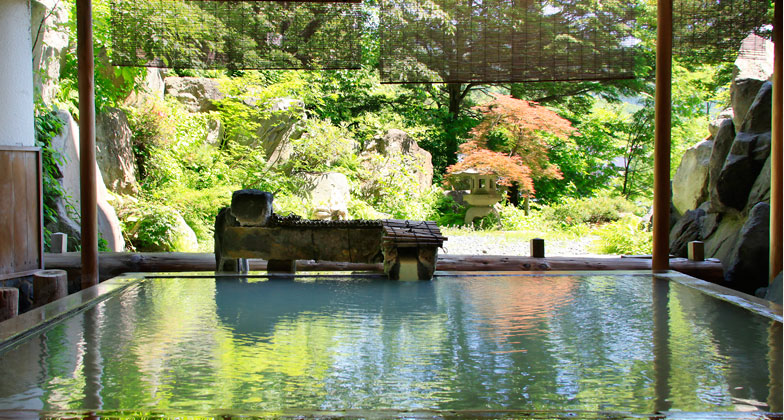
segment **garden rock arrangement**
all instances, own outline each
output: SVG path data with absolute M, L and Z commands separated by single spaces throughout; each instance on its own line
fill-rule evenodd
M 745 49 L 754 42 L 751 35 L 744 43 L 735 66 L 731 88 L 732 108 L 724 111 L 711 125 L 711 137 L 687 150 L 673 180 L 673 204 L 678 217 L 670 232 L 670 251 L 677 256 L 686 256 L 686 243 L 695 240 L 705 241 L 705 256 L 719 258 L 725 269 L 725 280 L 728 286 L 747 293 L 753 293 L 768 284 L 769 242 L 770 160 L 771 131 L 772 54 L 761 54 Z

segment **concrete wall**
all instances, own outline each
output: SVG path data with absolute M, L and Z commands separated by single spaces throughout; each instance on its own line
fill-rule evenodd
M 32 65 L 31 13 L 29 0 L 0 0 L 0 145 L 25 146 L 34 146 L 34 99 Z

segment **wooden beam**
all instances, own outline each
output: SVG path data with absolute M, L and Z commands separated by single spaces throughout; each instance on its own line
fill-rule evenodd
M 657 38 L 656 53 L 655 130 L 654 159 L 654 189 L 653 212 L 653 255 L 652 268 L 653 272 L 669 270 L 669 215 L 671 197 L 670 190 L 671 103 L 672 49 L 672 0 L 658 0 Z
M 97 217 L 97 183 L 95 143 L 94 67 L 92 16 L 92 9 L 91 0 L 77 0 L 76 4 L 77 16 L 77 49 L 78 71 L 79 106 L 80 150 L 80 168 L 81 184 L 80 189 L 81 211 L 81 255 L 82 271 L 81 288 L 85 289 L 98 283 L 98 240 Z
M 782 240 L 782 162 L 783 156 L 782 142 L 784 119 L 782 115 L 782 82 L 782 24 L 782 0 L 776 0 L 774 8 L 774 67 L 772 115 L 771 180 L 770 247 L 770 260 L 769 281 L 772 283 L 776 275 L 782 271 L 782 259 L 784 258 Z

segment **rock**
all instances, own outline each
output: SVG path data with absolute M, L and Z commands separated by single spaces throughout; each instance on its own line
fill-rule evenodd
M 181 215 L 177 212 L 176 217 L 176 223 L 174 227 L 170 232 L 171 238 L 171 247 L 170 251 L 189 252 L 194 252 L 198 251 L 198 240 L 196 235 Z
M 107 187 L 114 193 L 131 194 L 136 194 L 138 190 L 135 175 L 135 159 L 132 146 L 132 134 L 125 111 L 114 108 L 110 108 L 96 116 L 95 126 L 96 134 L 96 159 Z
M 780 271 L 772 283 L 766 288 L 766 292 L 764 298 L 777 304 L 782 305 L 782 274 Z
M 219 146 L 223 139 L 224 133 L 224 129 L 222 123 L 220 119 L 210 119 L 207 123 L 207 130 L 205 138 L 205 144 L 213 146 Z
M 686 150 L 681 160 L 681 162 L 673 179 L 672 187 L 673 195 L 672 200 L 677 211 L 682 214 L 689 210 L 694 209 L 708 198 L 709 186 L 709 165 L 713 148 L 713 141 L 705 140 Z
M 31 18 L 33 47 L 33 81 L 35 90 L 39 93 L 44 104 L 51 105 L 53 99 L 59 90 L 58 83 L 63 54 L 67 49 L 70 37 L 65 25 L 68 21 L 69 11 L 66 3 L 58 0 L 32 0 L 31 5 Z
M 348 212 L 347 208 L 350 200 L 350 185 L 348 179 L 344 174 L 335 172 L 329 172 L 321 174 L 306 175 L 307 185 L 304 190 L 303 194 L 309 201 L 314 211 L 313 218 L 340 220 L 346 218 Z
M 737 130 L 740 130 L 747 113 L 758 93 L 765 81 L 754 79 L 743 79 L 741 80 L 733 80 L 731 87 L 731 97 L 732 107 L 734 111 L 733 121 Z
M 75 209 L 69 210 L 64 200 L 60 199 L 50 204 L 55 213 L 55 222 L 46 224 L 46 228 L 51 232 L 59 232 L 67 234 L 67 251 L 75 251 L 81 243 L 81 227 L 75 220 L 79 220 L 79 208 Z
M 772 127 L 771 123 L 772 107 L 772 82 L 765 82 L 760 88 L 743 121 L 740 131 L 747 133 L 762 133 L 771 131 Z
M 757 203 L 752 209 L 746 222 L 741 230 L 725 272 L 725 280 L 732 288 L 747 293 L 753 294 L 755 290 L 768 285 L 769 255 L 769 217 L 770 207 L 768 203 Z
M 758 202 L 770 202 L 771 174 L 771 160 L 769 155 L 751 189 L 746 207 L 748 209 L 753 208 Z
M 148 208 L 134 219 L 135 223 L 128 233 L 137 252 L 198 252 L 198 241 L 196 235 L 178 211 L 167 207 Z M 132 220 L 128 219 L 126 223 Z
M 751 134 L 742 132 L 737 134 L 717 181 L 716 190 L 720 203 L 736 210 L 742 210 L 746 204 L 753 184 L 760 172 L 770 152 L 771 133 Z
M 144 77 L 141 81 L 139 88 L 133 90 L 124 102 L 126 105 L 134 107 L 141 107 L 153 97 L 157 103 L 164 99 L 165 89 L 165 82 L 164 82 L 166 71 L 165 69 L 148 67 L 145 71 Z
M 432 184 L 433 172 L 432 157 L 430 153 L 419 147 L 415 140 L 409 136 L 406 132 L 398 129 L 390 129 L 384 136 L 371 140 L 365 147 L 365 152 L 375 152 L 383 156 L 400 155 L 406 156 L 412 158 L 413 162 L 412 169 L 415 174 L 421 190 L 426 190 L 430 188 Z
M 732 106 L 734 113 L 734 121 L 736 129 L 740 129 L 748 111 L 763 83 L 771 79 L 773 72 L 773 50 L 772 43 L 756 35 L 749 35 L 742 43 L 738 58 L 735 62 L 732 77 L 732 82 L 730 90 Z
M 306 115 L 304 111 L 304 102 L 298 99 L 286 98 L 278 98 L 269 103 L 263 114 L 265 117 L 261 119 L 254 139 L 247 139 L 244 143 L 251 146 L 258 144 L 264 148 L 268 163 L 278 165 L 287 161 L 291 155 L 292 149 L 289 140 L 300 138 L 304 134 L 299 122 L 306 119 Z
M 724 123 L 724 121 L 728 120 L 732 121 L 733 117 L 733 112 L 732 108 L 727 108 L 719 113 L 715 119 L 710 122 L 708 127 L 711 139 L 715 138 L 720 126 Z
M 164 79 L 165 85 L 165 95 L 171 96 L 187 107 L 190 112 L 205 112 L 212 111 L 217 109 L 213 102 L 225 98 L 219 89 L 220 85 L 216 79 L 188 77 L 168 77 Z
M 716 186 L 722 169 L 733 143 L 735 136 L 734 124 L 732 120 L 726 119 L 722 121 L 714 138 L 713 150 L 712 150 L 709 163 L 709 189 L 711 205 L 711 210 L 716 211 L 721 210 L 723 207 L 718 199 L 718 194 L 716 191 Z
M 52 146 L 61 153 L 65 161 L 64 165 L 57 167 L 62 175 L 61 184 L 66 195 L 70 197 L 70 201 L 73 205 L 77 213 L 80 212 L 80 185 L 79 150 L 79 127 L 67 111 L 58 111 L 57 116 L 65 122 L 61 134 L 52 139 Z M 124 250 L 124 241 L 119 221 L 114 209 L 109 203 L 110 196 L 104 184 L 100 169 L 96 162 L 98 199 L 98 230 L 110 250 L 118 252 Z M 76 237 L 82 237 L 72 232 L 62 231 Z M 70 225 L 70 222 L 64 222 L 65 225 Z
M 686 211 L 683 215 L 671 229 L 669 238 L 670 248 L 670 253 L 680 257 L 687 257 L 687 244 L 692 241 L 704 239 L 701 237 L 703 219 L 707 213 L 702 209 Z
M 238 221 L 241 226 L 266 226 L 273 212 L 273 194 L 254 189 L 244 189 L 233 192 L 231 206 L 231 215 Z
M 757 35 L 751 34 L 741 42 L 741 46 L 739 50 L 738 57 L 734 63 L 733 74 L 733 79 L 755 79 L 765 81 L 772 80 L 773 73 L 774 51 L 774 47 L 773 42 Z
M 738 213 L 709 213 L 703 220 L 703 232 L 712 231 L 711 236 L 703 236 L 705 245 L 705 257 L 718 258 L 726 268 L 730 261 L 731 254 L 746 218 L 745 216 Z

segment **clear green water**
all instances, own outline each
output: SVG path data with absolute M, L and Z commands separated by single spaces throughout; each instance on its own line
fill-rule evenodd
M 149 279 L 70 318 L 0 354 L 0 408 L 47 410 L 165 410 L 207 414 L 223 409 L 252 412 L 319 410 L 603 410 L 649 413 L 661 410 L 724 411 L 749 408 L 750 402 L 769 403 L 769 383 L 781 385 L 781 367 L 769 372 L 769 339 L 781 344 L 781 328 L 771 328 L 771 321 L 678 284 L 652 280 L 650 276 L 601 276 L 499 277 L 443 277 L 430 282 L 399 282 L 348 279 L 243 281 L 188 278 L 180 279 Z M 781 411 L 780 398 L 774 395 L 765 410 Z

